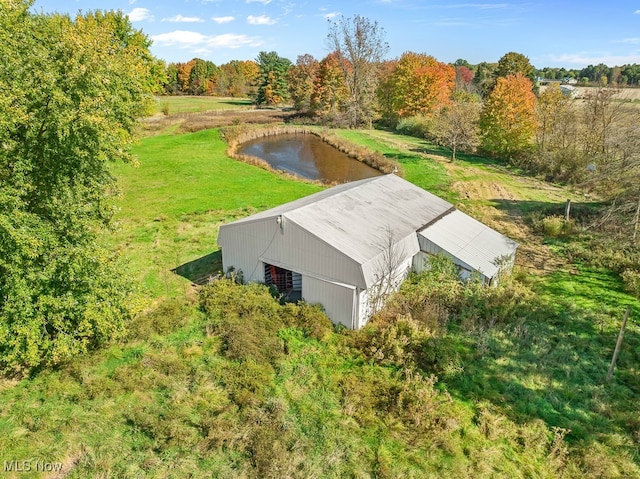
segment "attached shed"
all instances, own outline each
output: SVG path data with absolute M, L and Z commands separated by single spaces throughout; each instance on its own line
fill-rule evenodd
M 354 330 L 362 327 L 369 319 L 372 301 L 385 273 L 390 254 L 393 254 L 393 284 L 397 286 L 410 270 L 418 264 L 423 264 L 430 253 L 446 252 L 464 270 L 479 270 L 490 281 L 501 267 L 511 266 L 517 246 L 514 242 L 458 211 L 448 202 L 395 175 L 385 175 L 340 185 L 222 226 L 219 231 L 218 242 L 222 249 L 223 268 L 241 271 L 244 281 L 272 284 L 282 293 L 294 299 L 302 298 L 311 303 L 321 303 L 332 320 Z M 458 232 L 464 232 L 467 236 L 447 233 L 459 222 Z M 510 259 L 497 264 L 491 260 L 507 255 Z

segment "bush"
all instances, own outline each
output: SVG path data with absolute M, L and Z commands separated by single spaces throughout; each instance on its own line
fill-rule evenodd
M 622 273 L 622 278 L 626 291 L 635 296 L 640 298 L 640 271 L 636 270 L 628 269 Z
M 207 314 L 208 329 L 219 335 L 223 339 L 225 355 L 229 358 L 243 361 L 252 360 L 258 363 L 275 363 L 283 350 L 283 344 L 277 334 L 284 323 L 279 314 L 280 307 L 270 294 L 266 286 L 257 284 L 239 285 L 231 279 L 221 279 L 204 286 L 200 291 L 200 307 Z
M 567 224 L 566 219 L 560 216 L 555 215 L 549 216 L 543 218 L 541 222 L 542 230 L 546 236 L 557 237 L 565 233 L 567 229 Z
M 396 127 L 398 133 L 421 138 L 430 138 L 433 125 L 433 121 L 431 118 L 424 116 L 412 116 L 414 117 L 404 118 L 400 120 Z

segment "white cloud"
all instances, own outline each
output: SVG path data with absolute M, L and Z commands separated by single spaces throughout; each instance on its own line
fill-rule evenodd
M 550 56 L 551 60 L 560 64 L 591 65 L 603 64 L 611 66 L 636 63 L 640 63 L 640 53 L 632 53 L 625 55 L 599 54 L 578 53 L 572 54 L 552 55 Z
M 151 37 L 155 44 L 161 46 L 171 46 L 179 48 L 196 48 L 200 49 L 217 48 L 239 48 L 245 46 L 249 46 L 253 47 L 260 46 L 262 43 L 259 39 L 245 35 L 237 34 L 205 35 L 194 31 L 176 30 L 175 31 L 156 35 Z
M 614 43 L 634 44 L 640 44 L 640 37 L 636 37 L 632 38 L 628 38 L 620 40 Z
M 331 12 L 323 14 L 323 17 L 329 20 L 330 20 L 342 14 L 339 12 Z
M 198 17 L 189 17 L 178 14 L 177 16 L 162 19 L 163 22 L 173 22 L 194 23 L 199 23 L 204 22 L 204 20 Z
M 272 0 L 246 0 L 246 3 L 260 3 L 264 5 L 270 4 Z
M 276 20 L 264 15 L 259 16 L 249 15 L 247 18 L 247 22 L 252 25 L 272 25 L 276 23 L 277 22 Z
M 213 17 L 212 20 L 217 23 L 220 24 L 228 23 L 234 21 L 235 19 L 235 17 L 231 16 L 224 16 L 220 17 Z
M 640 10 L 637 10 L 633 13 L 636 14 L 640 14 Z
M 143 8 L 134 8 L 127 14 L 131 22 L 136 22 L 146 20 L 152 20 L 153 18 L 149 9 Z

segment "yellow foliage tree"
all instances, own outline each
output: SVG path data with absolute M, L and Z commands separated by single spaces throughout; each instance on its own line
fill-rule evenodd
M 394 109 L 400 117 L 408 117 L 418 115 L 431 115 L 438 112 L 441 108 L 450 104 L 450 98 L 455 86 L 456 73 L 454 67 L 438 61 L 432 56 L 410 52 L 405 52 L 398 62 L 392 76 Z
M 494 88 L 487 98 L 481 113 L 480 121 L 481 137 L 481 145 L 484 151 L 494 156 L 509 159 L 515 158 L 526 151 L 530 146 L 538 125 L 536 114 L 536 98 L 532 90 L 532 82 L 520 72 L 506 77 L 499 77 Z

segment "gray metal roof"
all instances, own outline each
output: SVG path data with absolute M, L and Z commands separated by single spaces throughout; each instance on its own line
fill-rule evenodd
M 450 203 L 395 175 L 391 174 L 343 184 L 236 221 L 222 227 L 232 227 L 260 220 L 282 216 L 285 223 L 291 221 L 360 264 L 364 264 L 379 256 L 388 239 L 388 231 L 392 232 L 395 241 L 399 241 L 407 237 L 453 208 Z
M 460 211 L 454 210 L 417 234 L 421 236 L 468 265 L 473 269 L 478 271 L 488 278 L 492 278 L 499 271 L 499 262 L 502 257 L 511 256 L 518 246 L 516 242 Z

